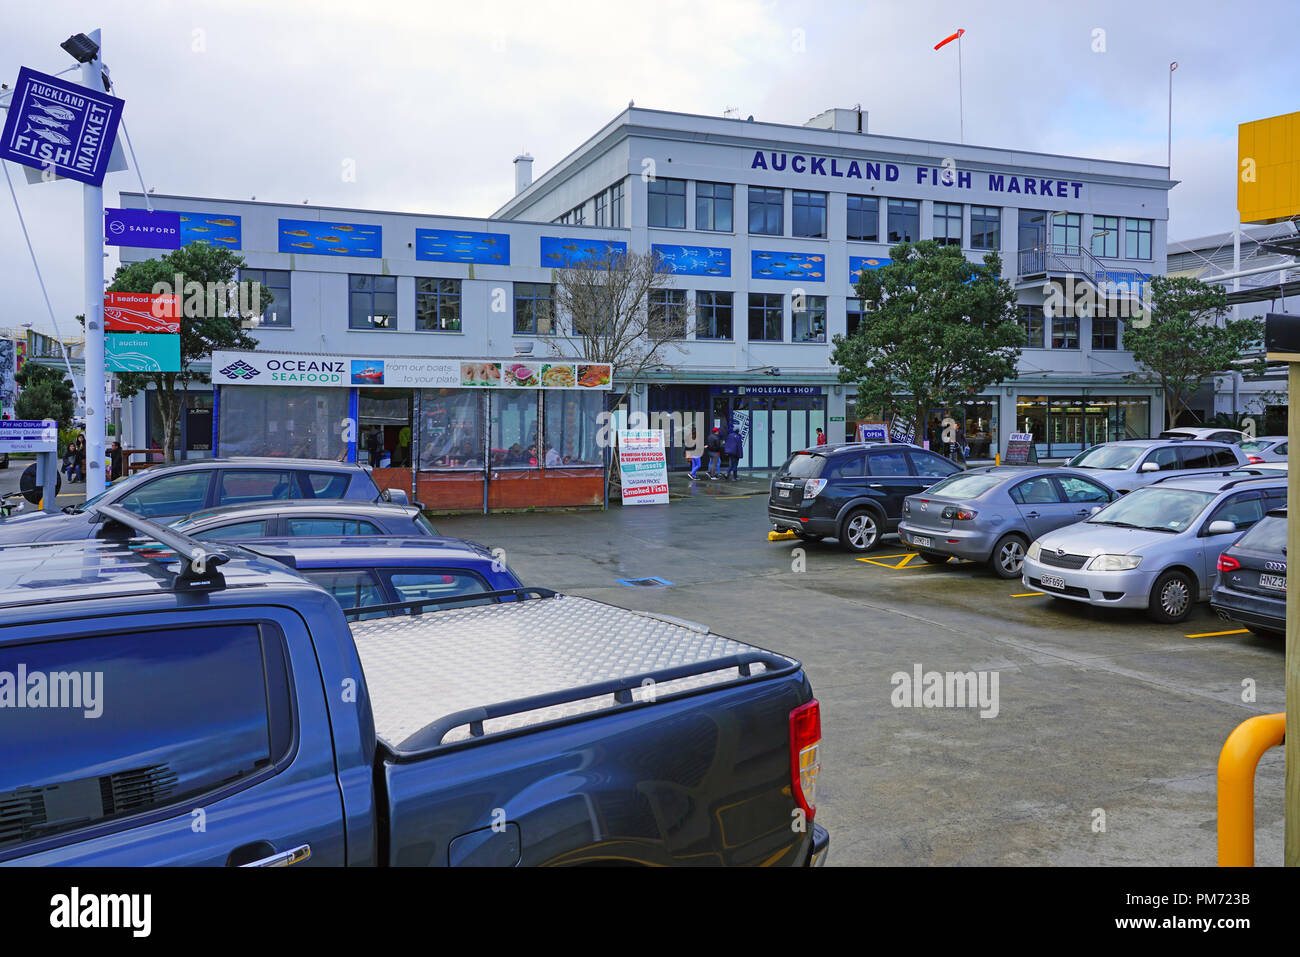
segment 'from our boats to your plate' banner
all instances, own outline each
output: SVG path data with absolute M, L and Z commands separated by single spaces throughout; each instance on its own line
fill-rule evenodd
M 211 379 L 217 385 L 425 388 L 548 389 L 611 390 L 613 370 L 611 364 L 539 359 L 524 360 L 334 356 L 303 354 L 219 351 L 213 353 Z

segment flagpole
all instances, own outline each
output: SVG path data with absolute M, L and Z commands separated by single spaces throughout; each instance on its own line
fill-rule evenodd
M 964 97 L 963 88 L 962 49 L 961 35 L 960 32 L 957 39 L 958 47 L 959 69 L 959 118 L 960 142 L 964 145 Z
M 1171 168 L 1172 142 L 1172 77 L 1173 73 L 1177 68 L 1177 60 L 1170 63 L 1168 74 L 1168 106 L 1167 129 L 1167 167 Z

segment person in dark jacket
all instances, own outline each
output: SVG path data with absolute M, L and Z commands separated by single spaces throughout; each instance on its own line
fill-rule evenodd
M 733 427 L 729 427 L 724 443 L 724 450 L 726 457 L 726 476 L 729 480 L 738 481 L 738 464 L 743 451 L 743 441 L 739 432 Z
M 719 473 L 721 457 L 724 449 L 724 442 L 719 428 L 715 426 L 706 440 L 706 448 L 709 464 L 706 474 L 711 478 L 716 480 L 721 478 Z
M 110 468 L 109 477 L 110 481 L 114 481 L 121 477 L 123 466 L 123 455 L 121 445 L 119 441 L 114 441 L 110 447 L 108 454 L 109 458 Z

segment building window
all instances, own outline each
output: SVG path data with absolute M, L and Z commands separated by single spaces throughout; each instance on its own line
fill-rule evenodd
M 623 227 L 623 185 L 620 181 L 609 188 L 609 199 L 610 213 L 609 226 L 619 228 Z
M 461 332 L 461 282 L 457 279 L 418 277 L 416 281 L 416 330 L 447 332 Z
M 1081 214 L 1075 213 L 1054 213 L 1052 217 L 1052 243 L 1055 250 L 1068 252 L 1079 249 L 1081 242 Z
M 826 217 L 827 193 L 794 190 L 792 197 L 792 235 L 810 238 L 827 238 Z
M 750 186 L 748 190 L 749 216 L 749 230 L 750 234 L 783 235 L 784 231 L 783 219 L 784 191 L 780 189 L 770 189 Z
M 586 208 L 585 203 L 579 205 L 572 210 L 567 215 L 565 222 L 576 225 L 580 225 L 585 224 L 585 210 Z
M 530 390 L 517 391 L 495 390 L 488 397 L 491 405 L 490 420 L 490 438 L 493 467 L 518 468 L 538 468 L 544 459 L 538 446 L 538 399 L 541 390 Z
M 647 331 L 656 338 L 684 338 L 686 334 L 686 291 L 679 289 L 656 289 L 650 291 L 648 301 L 648 316 Z
M 749 294 L 749 341 L 783 341 L 783 294 Z
M 696 216 L 695 229 L 701 230 L 729 232 L 733 230 L 733 185 L 723 184 L 701 182 L 696 184 Z
M 793 298 L 792 313 L 792 342 L 826 342 L 826 320 L 827 296 L 802 296 L 798 295 Z
M 1130 259 L 1151 260 L 1152 219 L 1127 219 L 1125 237 L 1125 258 Z
M 515 334 L 554 335 L 554 319 L 553 288 L 552 284 L 515 282 L 514 287 L 514 299 L 515 313 L 514 330 Z
M 919 217 L 920 203 L 916 200 L 889 199 L 887 203 L 887 228 L 888 242 L 892 244 L 905 241 L 913 242 L 919 239 Z
M 879 203 L 877 197 L 850 195 L 847 198 L 847 226 L 846 235 L 848 240 L 868 241 L 875 242 L 879 240 Z
M 1118 258 L 1119 252 L 1119 216 L 1094 216 L 1091 243 L 1093 255 L 1103 258 Z
M 1021 304 L 1017 307 L 1019 321 L 1025 333 L 1025 348 L 1044 348 L 1044 322 L 1045 318 L 1042 306 L 1029 304 Z
M 851 297 L 847 299 L 846 310 L 846 335 L 851 337 L 855 334 L 861 323 L 864 311 L 863 299 Z
M 697 305 L 696 314 L 696 339 L 710 339 L 731 340 L 733 335 L 733 293 L 727 292 L 697 291 L 696 296 Z
M 485 393 L 469 390 L 437 389 L 420 392 L 419 467 L 423 469 L 483 469 L 484 426 L 483 404 L 487 398 Z
M 972 206 L 970 211 L 971 221 L 971 247 L 975 249 L 992 250 L 1000 250 L 1000 244 L 1001 209 L 997 207 L 983 206 Z
M 286 328 L 291 326 L 291 293 L 290 272 L 282 270 L 239 269 L 239 278 L 241 282 L 258 283 L 273 294 L 274 300 L 263 307 L 259 327 L 271 327 Z M 252 301 L 251 288 L 249 294 L 250 306 Z
M 1094 315 L 1092 321 L 1092 349 L 1097 350 L 1118 350 L 1118 319 L 1098 316 Z
M 545 393 L 543 401 L 544 425 L 542 466 L 552 468 L 563 468 L 579 466 L 598 466 L 602 464 L 601 427 L 605 396 L 599 393 L 552 390 Z
M 954 245 L 960 247 L 962 243 L 962 204 L 935 203 L 933 216 L 934 236 L 935 241 L 942 245 Z
M 1040 248 L 1046 244 L 1046 214 L 1043 210 L 1021 209 L 1018 212 L 1018 248 L 1021 252 Z
M 349 275 L 349 329 L 397 329 L 396 276 Z
M 1052 349 L 1079 349 L 1079 317 L 1070 315 L 1053 315 L 1051 325 L 1052 331 L 1051 344 Z
M 606 226 L 608 215 L 608 195 L 607 191 L 603 191 L 594 198 L 595 208 L 595 220 L 594 224 L 597 226 Z
M 668 179 L 657 179 L 648 183 L 648 225 L 652 227 L 684 229 L 686 224 L 686 184 L 684 180 Z

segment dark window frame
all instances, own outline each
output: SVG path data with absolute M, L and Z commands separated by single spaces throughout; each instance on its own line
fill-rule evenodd
M 686 180 L 671 178 L 654 178 L 647 183 L 647 226 L 651 228 L 678 229 L 685 229 L 687 224 L 686 215 Z
M 970 248 L 975 249 L 999 251 L 1001 247 L 1001 222 L 1002 212 L 1001 207 L 971 205 L 970 210 Z
M 784 342 L 784 293 L 748 293 L 747 313 L 748 325 L 748 340 L 754 342 Z M 767 335 L 772 331 L 772 323 L 775 323 L 776 336 Z M 755 336 L 756 324 L 763 334 Z
M 920 200 L 889 198 L 887 202 L 887 240 L 891 245 L 900 242 L 914 242 L 920 240 L 920 224 L 921 204 Z
M 714 341 L 731 341 L 734 337 L 734 294 L 730 291 L 696 290 L 696 327 L 695 338 Z M 717 334 L 719 327 L 725 314 L 726 335 Z M 701 328 L 708 329 L 711 334 L 701 334 Z
M 850 194 L 847 199 L 846 239 L 856 241 L 878 242 L 880 235 L 880 208 L 879 197 Z
M 763 235 L 784 236 L 784 215 L 785 189 L 751 186 L 747 189 L 748 231 L 750 235 Z M 759 229 L 755 229 L 755 212 L 759 214 Z M 769 221 L 775 215 L 775 228 L 770 228 Z
M 416 277 L 416 330 L 443 333 L 462 333 L 462 288 L 460 279 L 437 277 Z M 446 318 L 451 319 L 454 312 L 454 327 L 443 327 L 444 308 L 447 314 Z M 424 324 L 429 317 L 426 310 L 432 305 L 432 315 L 435 325 L 431 326 Z
M 398 326 L 398 312 L 396 276 L 361 274 L 348 274 L 349 315 L 349 330 L 367 330 L 396 331 Z M 359 298 L 368 298 L 369 304 L 366 314 L 368 320 L 367 324 L 359 324 L 356 320 L 355 305 Z M 377 304 L 380 296 L 386 298 L 391 297 L 392 306 L 391 313 L 381 311 Z M 376 318 L 384 316 L 384 321 L 377 323 Z
M 734 188 L 732 184 L 709 182 L 697 182 L 695 206 L 696 210 L 695 229 L 702 231 L 727 232 L 734 232 Z M 725 225 L 720 224 L 725 210 Z
M 792 198 L 791 235 L 796 237 L 822 239 L 827 238 L 827 218 L 828 194 L 823 191 L 801 190 L 792 190 Z M 814 231 L 800 231 L 805 229 Z
M 548 283 L 517 282 L 513 283 L 513 335 L 551 336 L 556 334 L 556 322 L 554 302 L 554 284 Z M 520 313 L 521 303 L 530 320 L 527 328 L 520 328 Z M 545 311 L 550 324 L 549 331 L 541 331 L 539 320 L 543 318 L 540 311 Z M 546 295 L 537 295 L 538 289 L 546 289 Z M 539 310 L 542 303 L 547 303 L 545 310 Z

